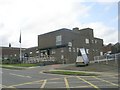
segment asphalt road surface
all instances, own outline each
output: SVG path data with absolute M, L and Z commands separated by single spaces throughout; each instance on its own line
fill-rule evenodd
M 49 74 L 42 73 L 43 70 L 50 70 L 63 65 L 49 65 L 47 66 L 42 66 L 31 68 L 29 68 L 25 70 L 18 70 L 6 69 L 2 69 L 1 73 L 2 75 L 2 85 L 0 85 L 3 88 L 17 88 L 19 90 L 19 88 L 34 88 L 32 89 L 39 88 L 66 88 L 66 90 L 69 90 L 69 88 L 93 88 L 99 90 L 102 88 L 118 88 L 118 73 L 112 72 L 99 72 L 102 74 L 99 76 L 79 76 L 65 75 Z

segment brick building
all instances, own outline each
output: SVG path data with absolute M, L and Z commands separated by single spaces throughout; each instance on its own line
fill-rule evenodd
M 89 28 L 80 29 L 76 27 L 77 28 L 73 28 L 72 30 L 64 28 L 54 31 L 40 35 L 38 35 L 38 46 L 40 57 L 47 56 L 54 56 L 58 62 L 59 63 L 64 63 L 62 62 L 70 63 L 74 63 L 76 59 L 79 48 L 85 48 L 86 52 L 87 53 L 90 60 L 93 60 L 93 57 L 96 56 L 100 55 L 100 54 L 102 55 L 103 54 L 101 49 L 103 46 L 103 39 L 98 38 L 94 37 L 93 29 Z
M 32 57 L 39 56 L 39 54 L 38 47 L 36 46 L 34 47 L 27 48 L 23 51 L 23 55 L 26 57 Z
M 11 63 L 13 59 L 14 62 L 14 60 L 19 61 L 20 55 L 20 48 L 16 47 L 0 47 L 1 55 L 1 57 L 2 61 L 7 60 L 8 60 L 8 63 L 10 61 Z M 24 49 L 26 48 L 21 48 L 22 51 L 26 50 Z

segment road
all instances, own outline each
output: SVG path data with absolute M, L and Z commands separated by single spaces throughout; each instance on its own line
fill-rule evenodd
M 65 88 L 65 90 L 69 90 L 69 88 L 94 88 L 96 90 L 100 90 L 102 88 L 107 88 L 111 89 L 116 88 L 116 90 L 117 90 L 118 86 L 118 78 L 117 73 L 110 74 L 109 72 L 108 74 L 106 73 L 105 75 L 104 72 L 100 72 L 104 74 L 104 75 L 96 76 L 73 76 L 64 75 L 50 74 L 46 74 L 41 72 L 44 70 L 50 70 L 55 68 L 53 67 L 58 67 L 58 65 L 50 65 L 46 66 L 42 66 L 31 68 L 24 70 L 18 70 L 6 69 L 2 69 L 2 85 L 0 85 L 3 88 L 18 88 L 16 89 L 23 88 L 33 88 L 31 89 L 38 88 Z

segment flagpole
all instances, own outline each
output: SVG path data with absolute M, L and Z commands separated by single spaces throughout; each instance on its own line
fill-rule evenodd
M 21 57 L 21 42 L 20 45 L 20 62 L 22 60 Z
M 20 32 L 20 36 L 19 40 L 20 46 L 20 63 L 22 61 L 22 57 L 21 54 L 22 56 L 21 47 L 21 29 Z

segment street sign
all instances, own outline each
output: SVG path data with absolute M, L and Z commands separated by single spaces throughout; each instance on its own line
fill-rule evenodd
M 85 48 L 80 48 L 80 51 L 84 62 L 86 65 L 89 61 L 88 57 L 86 53 Z

